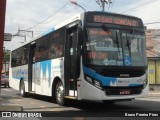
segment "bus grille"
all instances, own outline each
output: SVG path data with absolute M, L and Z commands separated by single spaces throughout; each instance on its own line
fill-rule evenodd
M 142 92 L 143 86 L 136 86 L 134 87 L 105 87 L 104 89 L 106 93 L 106 95 L 129 95 L 140 94 Z M 126 91 L 130 92 L 127 94 L 123 93 L 125 94 L 122 94 L 124 90 L 124 93 Z
M 102 73 L 102 71 L 98 73 L 100 74 L 107 77 L 114 77 L 125 78 L 128 77 L 126 78 L 131 77 L 139 77 L 145 74 L 145 71 L 137 70 L 136 71 L 128 70 L 122 71 L 124 70 L 108 70 L 104 71 Z

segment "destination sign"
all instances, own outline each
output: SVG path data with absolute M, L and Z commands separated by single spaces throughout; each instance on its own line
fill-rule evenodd
M 138 26 L 138 21 L 131 19 L 119 17 L 110 16 L 106 16 L 96 15 L 94 17 L 94 22 L 109 23 L 121 25 L 131 26 L 138 27 L 139 25 Z
M 110 31 L 106 31 L 94 29 L 90 29 L 89 31 L 90 35 L 111 35 L 111 32 Z
M 113 16 L 109 14 L 110 15 L 106 14 L 108 15 L 101 15 L 103 14 L 99 15 L 93 15 L 93 13 L 90 17 L 90 14 L 87 18 L 87 21 L 90 22 L 100 23 L 113 24 L 120 25 L 129 26 L 136 27 L 140 27 L 139 23 L 139 19 L 137 19 L 125 16 L 117 16 L 115 15 Z

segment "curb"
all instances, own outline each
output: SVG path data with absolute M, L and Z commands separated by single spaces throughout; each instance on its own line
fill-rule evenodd
M 1 105 L 0 107 L 0 111 L 23 111 L 23 107 L 22 106 L 14 105 Z
M 149 96 L 160 96 L 160 92 L 149 92 Z

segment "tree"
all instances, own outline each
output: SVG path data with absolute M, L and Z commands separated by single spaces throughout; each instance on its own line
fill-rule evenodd
M 9 62 L 10 60 L 10 51 L 8 50 L 4 50 L 3 53 L 3 63 Z
M 3 59 L 2 64 L 4 65 L 3 72 L 5 72 L 7 74 L 8 73 L 8 69 L 10 60 L 10 51 L 9 50 L 5 50 L 4 48 L 3 53 Z M 8 63 L 8 67 L 7 65 Z

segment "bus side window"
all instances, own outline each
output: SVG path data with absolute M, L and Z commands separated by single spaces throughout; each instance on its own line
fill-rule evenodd
M 63 52 L 63 46 L 62 45 L 52 44 L 49 49 L 48 54 L 49 59 L 57 58 L 62 56 Z

